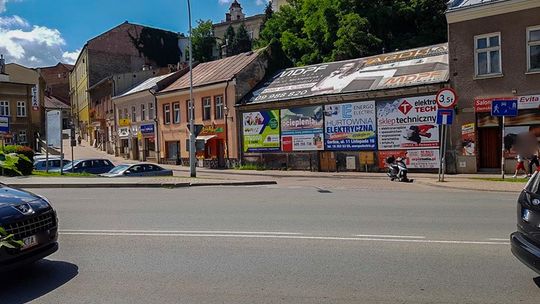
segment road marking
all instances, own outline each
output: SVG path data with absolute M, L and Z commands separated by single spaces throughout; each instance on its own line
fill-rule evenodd
M 494 245 L 509 246 L 509 242 L 479 241 L 445 240 L 406 239 L 379 238 L 357 237 L 316 236 L 290 235 L 274 235 L 252 234 L 220 234 L 168 233 L 141 233 L 95 232 L 67 232 L 61 231 L 60 235 L 93 236 L 135 236 L 139 237 L 143 236 L 152 237 L 192 237 L 227 238 L 246 238 L 269 239 L 283 239 L 306 240 L 318 240 L 341 241 L 388 242 L 440 244 L 453 244 L 476 245 Z
M 424 239 L 427 237 L 423 236 L 414 236 L 406 235 L 408 236 L 396 235 L 370 235 L 363 234 L 359 235 L 355 235 L 356 237 L 369 238 L 396 238 L 415 239 Z
M 509 241 L 509 238 L 490 238 L 487 240 L 492 241 L 501 241 L 505 242 Z
M 223 234 L 254 235 L 303 235 L 302 233 L 280 232 L 256 232 L 234 231 L 178 231 L 156 230 L 72 230 L 68 229 L 66 230 L 61 230 L 60 233 L 113 233 L 128 234 L 132 233 L 157 234 Z

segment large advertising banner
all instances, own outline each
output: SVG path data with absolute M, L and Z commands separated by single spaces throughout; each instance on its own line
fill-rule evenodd
M 436 100 L 436 96 L 428 96 L 404 98 L 390 101 L 377 102 L 378 138 L 378 150 L 403 150 L 433 148 L 439 148 L 439 127 L 436 123 L 437 109 Z
M 379 161 L 379 167 L 382 169 L 386 167 L 386 159 L 391 156 L 393 156 L 396 158 L 400 157 L 405 158 L 405 162 L 408 168 L 415 169 L 438 169 L 440 165 L 440 157 L 439 150 L 435 149 L 428 150 L 407 150 L 385 151 L 378 151 Z
M 342 151 L 347 150 L 375 150 L 377 142 L 376 137 L 376 120 L 375 101 L 367 101 L 365 102 L 360 102 L 332 105 L 326 105 L 324 113 L 325 117 L 325 146 L 326 150 Z
M 254 152 L 280 151 L 280 123 L 279 110 L 273 110 L 271 111 L 267 111 L 243 113 L 243 151 L 247 153 Z
M 324 150 L 323 140 L 324 138 L 323 123 L 323 106 L 309 106 L 311 107 L 306 107 L 286 109 L 281 110 L 282 149 L 284 152 L 299 151 L 309 151 Z

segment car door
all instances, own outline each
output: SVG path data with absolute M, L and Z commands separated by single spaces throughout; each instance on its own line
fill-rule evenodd
M 529 181 L 521 195 L 519 201 L 521 205 L 521 210 L 518 210 L 518 222 L 522 227 L 525 232 L 527 232 L 528 236 L 534 240 L 538 244 L 540 244 L 540 172 L 537 172 Z
M 128 176 L 135 177 L 139 177 L 144 175 L 144 169 L 143 165 L 132 165 L 134 166 L 130 167 Z

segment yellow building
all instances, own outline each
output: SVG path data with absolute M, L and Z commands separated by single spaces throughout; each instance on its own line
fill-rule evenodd
M 84 136 L 89 125 L 89 98 L 87 90 L 89 89 L 88 72 L 88 53 L 86 45 L 81 52 L 70 75 L 70 95 L 72 116 L 76 127 L 82 136 Z

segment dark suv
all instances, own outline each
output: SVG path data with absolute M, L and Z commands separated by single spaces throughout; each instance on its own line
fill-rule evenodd
M 540 172 L 536 172 L 531 178 L 525 188 L 522 192 L 518 200 L 517 211 L 517 225 L 518 231 L 511 234 L 511 249 L 513 254 L 523 263 L 535 271 L 540 274 Z
M 13 249 L 5 247 L 0 247 L 0 272 L 10 270 L 24 264 L 28 264 L 43 258 L 53 253 L 58 250 L 58 242 L 57 244 L 58 231 L 57 216 L 55 211 L 51 206 L 46 198 L 22 190 L 14 189 L 0 183 L 0 225 L 8 234 L 13 234 L 15 240 L 25 243 L 21 248 Z

